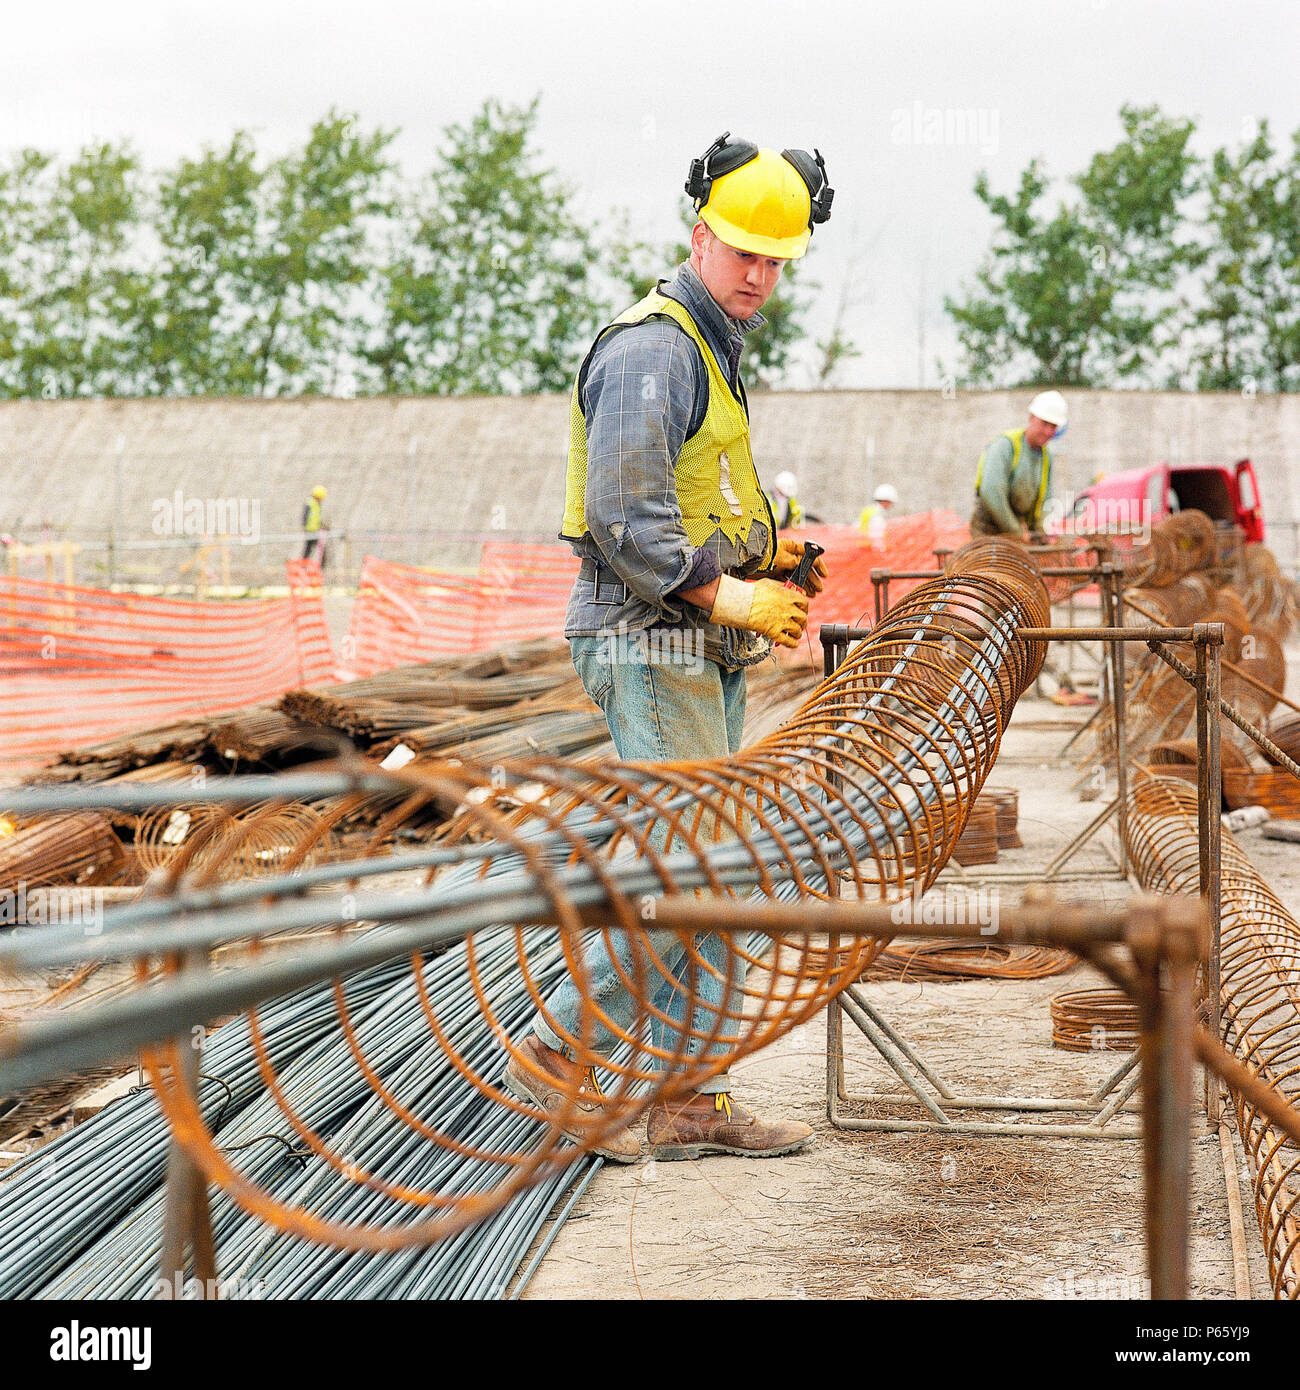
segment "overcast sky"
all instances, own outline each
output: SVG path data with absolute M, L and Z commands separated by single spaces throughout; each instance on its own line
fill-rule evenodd
M 92 138 L 130 138 L 149 163 L 165 163 L 248 127 L 268 155 L 289 148 L 332 106 L 357 112 L 366 124 L 402 129 L 395 151 L 408 174 L 426 169 L 446 124 L 466 119 L 488 95 L 519 104 L 541 94 L 539 143 L 548 161 L 578 187 L 582 211 L 595 220 L 626 206 L 653 240 L 673 236 L 687 165 L 723 128 L 766 145 L 820 147 L 836 190 L 833 220 L 817 231 L 807 270 L 822 286 L 813 326 L 825 330 L 853 252 L 864 292 L 847 325 L 864 354 L 836 379 L 846 386 L 916 386 L 919 330 L 924 330 L 926 385 L 936 386 L 935 358 L 955 356 L 941 303 L 977 266 L 992 226 L 971 191 L 976 171 L 988 168 L 996 188 L 1010 191 L 1027 160 L 1038 155 L 1056 175 L 1073 173 L 1118 136 L 1120 104 L 1156 102 L 1169 114 L 1196 118 L 1200 149 L 1235 143 L 1263 116 L 1283 138 L 1300 127 L 1300 5 L 1294 0 L 928 0 L 809 4 L 709 0 L 627 3 L 401 0 L 185 3 L 99 2 L 9 7 L 0 57 L 0 128 L 6 148 L 28 145 L 69 154 Z M 951 139 L 929 143 L 937 119 L 947 121 Z

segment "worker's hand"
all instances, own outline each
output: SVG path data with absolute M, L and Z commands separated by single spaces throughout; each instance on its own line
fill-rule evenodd
M 803 557 L 805 547 L 804 542 L 778 538 L 776 554 L 771 567 L 771 573 L 778 576 L 792 574 L 797 568 Z M 823 590 L 828 573 L 824 558 L 819 556 L 809 572 L 807 586 L 811 596 L 815 596 Z
M 711 622 L 758 633 L 785 647 L 796 648 L 808 621 L 808 596 L 800 589 L 787 587 L 783 581 L 762 578 L 750 584 L 725 574 L 720 577 L 717 593 L 709 618 Z

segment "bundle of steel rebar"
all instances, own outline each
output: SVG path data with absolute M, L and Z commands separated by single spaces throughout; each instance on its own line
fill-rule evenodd
M 314 728 L 303 725 L 278 706 L 261 703 L 226 712 L 214 721 L 190 720 L 146 728 L 65 753 L 60 760 L 27 779 L 39 783 L 104 780 L 141 767 L 167 760 L 198 762 L 208 757 L 222 761 L 259 761 L 268 756 L 319 750 L 321 729 L 334 727 L 327 718 L 310 720 Z M 538 684 L 511 687 L 508 680 L 533 670 L 544 690 L 573 676 L 565 641 L 545 637 L 509 644 L 476 655 L 439 658 L 348 682 L 336 682 L 294 694 L 318 697 L 323 705 L 304 700 L 308 714 L 333 715 L 340 711 L 335 699 L 429 705 L 435 722 L 448 717 L 448 682 L 458 680 L 465 688 L 481 692 L 496 678 L 510 678 L 494 689 L 491 698 L 502 704 L 526 698 Z
M 148 1087 L 117 1101 L 0 1174 L 0 1299 L 30 1298 L 77 1261 L 96 1240 L 125 1221 L 162 1183 L 170 1132 Z M 257 1020 L 271 1038 L 277 1063 L 288 1070 L 303 1057 L 300 1086 L 307 1086 L 346 1066 L 347 1046 L 337 1034 L 324 1031 L 337 1009 L 337 998 L 326 983 L 267 1004 Z M 218 1132 L 257 1096 L 264 1094 L 248 1015 L 213 1032 L 205 1041 L 200 1090 L 204 1114 Z M 392 962 L 346 980 L 343 992 L 361 1027 L 378 1012 L 396 980 L 408 976 L 400 962 Z M 140 1267 L 156 1266 L 156 1230 L 154 1250 L 139 1256 Z
M 1293 713 L 1271 720 L 1268 730 L 1268 736 L 1285 754 L 1295 760 L 1300 762 L 1300 713 Z
M 280 754 L 310 750 L 322 746 L 319 736 L 304 728 L 301 723 L 273 705 L 266 705 L 244 712 L 215 724 L 212 729 L 210 743 L 213 753 L 232 763 L 252 763 L 265 762 Z
M 122 862 L 123 851 L 108 817 L 100 812 L 79 812 L 43 818 L 21 826 L 12 834 L 0 838 L 0 888 L 10 892 L 22 884 L 29 888 L 100 881 Z
M 159 1140 L 165 1131 L 146 1094 L 128 1098 L 61 1138 L 0 1180 L 0 1297 L 149 1298 L 158 1277 L 157 1252 L 164 1198 Z M 436 1246 L 385 1256 L 323 1250 L 269 1234 L 259 1220 L 222 1198 L 214 1209 L 223 1296 L 258 1298 L 503 1298 L 539 1230 L 573 1182 L 583 1185 L 601 1165 L 601 1159 L 575 1153 L 572 1164 L 477 1225 Z M 323 1027 L 335 1011 L 326 989 L 270 1005 L 255 1020 L 285 1087 L 312 1125 L 329 1132 L 332 1146 L 382 1157 L 386 1181 L 410 1187 L 439 1180 L 470 1192 L 492 1172 L 493 1161 L 445 1149 L 430 1170 L 430 1148 L 378 1099 L 339 1035 Z M 390 965 L 348 981 L 348 1007 L 370 1064 L 383 1070 L 387 1084 L 434 1124 L 454 1123 L 460 1145 L 483 1151 L 526 1148 L 541 1126 L 493 1104 L 456 1072 L 423 1024 L 409 974 Z M 257 1098 L 249 1084 L 250 1036 L 244 1019 L 212 1034 L 204 1046 L 203 1093 L 224 1151 L 248 1153 L 251 1172 L 284 1200 L 342 1214 L 356 1205 L 380 1221 L 386 1198 L 349 1180 L 323 1155 L 303 1146 L 268 1093 Z M 438 1002 L 447 1026 L 483 1066 L 503 1067 L 508 1054 L 482 1021 L 460 946 L 424 966 L 422 985 Z M 480 982 L 512 1025 L 522 1027 L 535 1005 L 517 970 L 511 933 L 478 938 Z M 95 1174 L 109 1181 L 94 1203 L 73 1180 L 105 1145 L 120 1145 L 128 1166 Z M 536 977 L 539 986 L 553 985 L 564 968 L 557 942 Z M 22 1211 L 44 1209 L 46 1241 L 30 1243 Z M 119 1204 L 111 1224 L 106 1198 Z
M 972 808 L 965 827 L 953 851 L 953 857 L 962 867 L 997 862 L 999 843 L 997 809 L 991 802 L 977 801 Z
M 383 700 L 373 696 L 361 697 L 322 694 L 305 691 L 292 691 L 281 698 L 280 708 L 285 714 L 305 725 L 318 725 L 339 730 L 359 740 L 365 745 L 380 739 L 389 738 L 434 722 L 438 719 L 440 701 L 427 699 L 420 703 Z M 503 696 L 499 704 L 516 704 L 514 697 Z M 459 703 L 449 695 L 446 704 Z
M 189 720 L 167 724 L 65 752 L 59 763 L 34 775 L 30 781 L 67 780 L 102 780 L 144 765 L 165 761 L 191 761 L 200 756 L 209 739 L 210 725 L 203 721 Z
M 996 836 L 998 849 L 1012 849 L 1022 847 L 1022 841 L 1018 833 L 1018 790 L 1014 788 L 985 786 L 981 793 L 980 801 L 993 805 L 996 818 Z

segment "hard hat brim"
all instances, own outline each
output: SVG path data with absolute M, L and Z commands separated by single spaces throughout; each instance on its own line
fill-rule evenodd
M 732 248 L 754 254 L 784 259 L 799 259 L 805 254 L 811 237 L 811 229 L 806 228 L 794 237 L 786 238 L 773 238 L 760 236 L 735 225 L 722 216 L 713 207 L 706 205 L 698 214 L 700 218 L 720 240 Z

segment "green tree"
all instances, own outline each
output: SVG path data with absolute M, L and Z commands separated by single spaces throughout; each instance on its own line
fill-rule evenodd
M 1179 338 L 1177 285 L 1192 263 L 1193 245 L 1178 232 L 1188 219 L 1188 203 L 1200 184 L 1200 164 L 1190 148 L 1194 122 L 1166 118 L 1156 106 L 1121 108 L 1124 138 L 1110 150 L 1097 154 L 1076 181 L 1083 198 L 1081 213 L 1089 239 L 1090 258 L 1115 288 L 1106 316 L 1098 323 L 1091 374 L 1101 379 L 1108 363 L 1116 378 L 1152 384 Z
M 1047 179 L 1036 160 L 1023 172 L 1014 198 L 994 193 L 985 174 L 978 175 L 974 192 L 999 222 L 989 254 L 975 277 L 981 293 L 971 292 L 961 301 L 945 296 L 945 308 L 956 324 L 963 357 L 962 380 L 975 385 L 1009 385 L 1048 381 L 1061 385 L 1089 385 L 1085 360 L 1088 336 L 1107 311 L 1114 291 L 1090 263 L 1086 236 L 1077 214 L 1062 205 L 1050 217 L 1035 210 L 1047 190 Z
M 634 229 L 631 214 L 624 208 L 615 211 L 607 221 L 608 230 L 601 242 L 597 262 L 602 306 L 606 320 L 619 313 L 644 296 L 662 279 L 670 278 L 676 266 L 689 256 L 689 233 L 694 219 L 687 220 L 678 239 L 657 243 L 642 236 Z
M 147 291 L 148 276 L 141 262 L 143 178 L 137 156 L 127 145 L 89 145 L 60 170 L 51 157 L 27 149 L 14 158 L 0 179 L 3 200 L 4 307 L 0 314 L 5 342 L 4 389 L 11 395 L 79 396 L 130 393 L 134 388 L 134 345 L 127 329 Z
M 258 203 L 264 181 L 249 134 L 237 130 L 225 150 L 206 148 L 197 159 L 185 159 L 159 176 L 154 219 L 160 250 L 151 289 L 136 329 L 143 392 L 154 394 L 242 394 L 256 388 L 242 300 L 247 270 L 258 255 Z
M 394 211 L 387 178 L 393 167 L 385 152 L 397 132 L 360 132 L 356 117 L 332 112 L 312 128 L 306 147 L 272 164 L 261 184 L 255 250 L 234 282 L 241 317 L 233 331 L 247 346 L 246 387 L 258 395 L 335 390 L 367 323 L 361 293 L 370 276 L 377 229 Z
M 571 209 L 572 191 L 540 159 L 532 143 L 539 108 L 536 97 L 527 107 L 512 107 L 489 98 L 467 125 L 448 126 L 437 166 L 404 207 L 383 274 L 382 318 L 365 353 L 377 389 L 394 392 L 481 393 L 560 391 L 567 389 L 601 317 L 592 272 L 594 251 L 591 237 Z
M 23 353 L 31 341 L 29 297 L 37 280 L 38 232 L 44 221 L 44 205 L 50 196 L 52 156 L 30 148 L 19 151 L 0 166 L 0 392 L 10 397 L 31 394 L 23 368 Z
M 976 384 L 1018 385 L 1049 381 L 1059 385 L 1098 386 L 1152 378 L 1177 339 L 1178 281 L 1190 265 L 1191 251 L 1176 235 L 1197 185 L 1197 162 L 1189 147 L 1193 123 L 1165 118 L 1156 107 L 1123 107 L 1120 113 L 1125 136 L 1116 146 L 1095 156 L 1084 172 L 1071 181 L 1069 197 L 1044 208 L 1050 181 L 1036 159 L 1022 173 L 1014 197 L 994 193 L 984 172 L 976 179 L 975 192 L 998 222 L 989 252 L 976 276 L 977 290 L 944 301 L 957 329 L 963 357 L 962 378 Z
M 1195 259 L 1202 276 L 1199 301 L 1189 306 L 1189 321 L 1195 342 L 1191 363 L 1197 388 L 1223 390 L 1248 388 L 1277 391 L 1300 390 L 1300 230 L 1300 132 L 1296 137 L 1291 162 L 1283 163 L 1273 145 L 1267 122 L 1262 122 L 1253 137 L 1234 153 L 1221 148 L 1211 156 L 1205 182 L 1208 203 L 1204 239 Z

